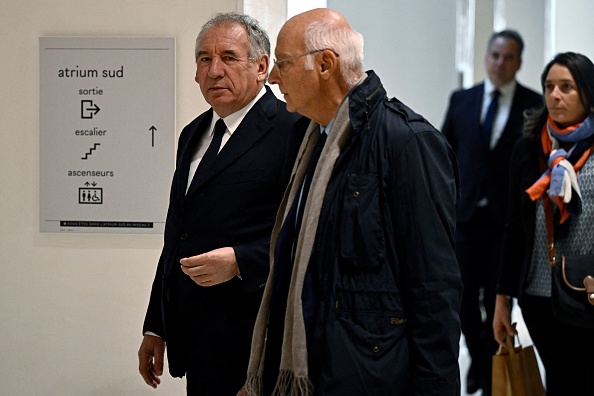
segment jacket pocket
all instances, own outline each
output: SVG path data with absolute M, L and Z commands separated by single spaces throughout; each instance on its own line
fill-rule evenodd
M 402 395 L 407 394 L 408 384 L 407 380 L 410 376 L 409 357 L 409 349 L 406 333 L 406 322 L 399 320 L 388 313 L 370 312 L 357 312 L 358 320 L 369 322 L 381 322 L 385 332 L 380 334 L 366 330 L 355 322 L 351 312 L 336 310 L 336 315 L 330 322 L 326 331 L 326 341 L 322 347 L 324 351 L 319 355 L 325 359 L 319 373 L 319 379 L 316 383 L 316 395 L 350 395 L 365 396 L 388 395 Z
M 386 257 L 385 246 L 385 239 L 382 226 L 379 198 L 379 182 L 377 174 L 354 174 L 348 174 L 343 199 L 343 208 L 340 220 L 340 255 L 345 264 L 358 268 L 371 268 L 376 267 L 384 263 Z

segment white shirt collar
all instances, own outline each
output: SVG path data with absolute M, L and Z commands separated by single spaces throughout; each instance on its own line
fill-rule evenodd
M 266 88 L 263 86 L 256 97 L 245 106 L 241 109 L 231 114 L 224 118 L 225 124 L 230 135 L 234 132 L 241 123 L 244 118 L 254 105 L 266 92 Z M 210 134 L 212 135 L 214 128 L 215 123 L 221 118 L 214 110 L 213 112 L 213 117 Z
M 514 94 L 517 82 L 514 80 L 498 88 L 490 81 L 487 77 L 484 82 L 484 97 L 491 97 L 492 93 L 497 89 L 500 91 L 502 97 L 511 98 Z

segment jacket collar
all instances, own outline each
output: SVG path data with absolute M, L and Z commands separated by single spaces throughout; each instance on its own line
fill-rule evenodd
M 366 72 L 366 77 L 359 84 L 352 88 L 348 95 L 349 99 L 349 112 L 353 130 L 352 133 L 355 135 L 361 132 L 362 127 L 366 124 L 368 119 L 376 108 L 386 98 L 386 92 L 379 78 L 372 69 Z
M 270 121 L 278 112 L 276 98 L 268 86 L 266 89 L 266 94 L 258 100 L 246 115 L 229 140 L 221 150 L 213 167 L 193 180 L 185 197 L 190 197 L 199 187 L 225 169 L 253 147 L 260 139 L 272 130 L 272 124 Z M 201 134 L 205 131 L 198 129 L 193 132 L 196 134 Z M 210 125 L 207 121 L 198 125 Z M 207 113 L 211 116 L 208 119 L 212 118 L 212 113 Z M 181 184 L 185 183 L 182 179 Z

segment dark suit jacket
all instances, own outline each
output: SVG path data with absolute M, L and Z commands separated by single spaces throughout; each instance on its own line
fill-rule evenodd
M 213 168 L 203 177 L 194 179 L 186 197 L 185 192 L 192 149 L 206 131 L 212 120 L 212 109 L 199 116 L 183 129 L 178 142 L 176 169 L 172 184 L 162 253 L 159 261 L 143 329 L 155 333 L 166 339 L 169 369 L 172 376 L 184 376 L 189 364 L 201 369 L 206 380 L 222 383 L 242 382 L 234 391 L 239 390 L 245 379 L 253 326 L 269 270 L 269 240 L 277 209 L 307 122 L 302 122 L 295 132 L 295 123 L 301 116 L 286 111 L 284 103 L 278 100 L 267 86 L 267 92 L 251 109 L 221 151 Z M 180 259 L 227 246 L 234 248 L 242 277 L 208 288 L 198 286 L 180 272 Z
M 539 94 L 517 83 L 508 120 L 500 138 L 495 147 L 490 150 L 481 150 L 479 134 L 481 110 L 485 84 L 481 83 L 469 89 L 456 91 L 451 96 L 449 106 L 442 129 L 443 133 L 454 150 L 457 156 L 461 183 L 461 197 L 457 211 L 457 223 L 464 223 L 471 219 L 480 200 L 483 187 L 489 203 L 487 207 L 492 221 L 502 225 L 505 220 L 509 175 L 508 171 L 511 153 L 513 146 L 522 133 L 524 111 L 542 105 L 542 99 Z

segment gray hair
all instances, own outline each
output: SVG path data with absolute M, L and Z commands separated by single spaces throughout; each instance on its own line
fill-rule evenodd
M 329 49 L 336 53 L 340 58 L 340 68 L 342 76 L 349 89 L 353 87 L 359 80 L 363 73 L 363 47 L 364 43 L 363 36 L 359 33 L 349 28 L 339 26 L 335 26 L 319 21 L 313 21 L 306 29 L 304 35 L 305 50 L 312 51 L 323 49 Z M 313 69 L 313 57 L 307 56 L 305 65 L 306 69 Z
M 199 46 L 205 33 L 212 27 L 227 24 L 236 24 L 244 27 L 247 33 L 249 46 L 248 51 L 248 58 L 253 61 L 261 59 L 263 55 L 270 56 L 270 41 L 267 33 L 260 25 L 257 20 L 247 15 L 234 12 L 218 13 L 203 25 L 197 37 L 195 47 L 195 59 L 198 59 Z

